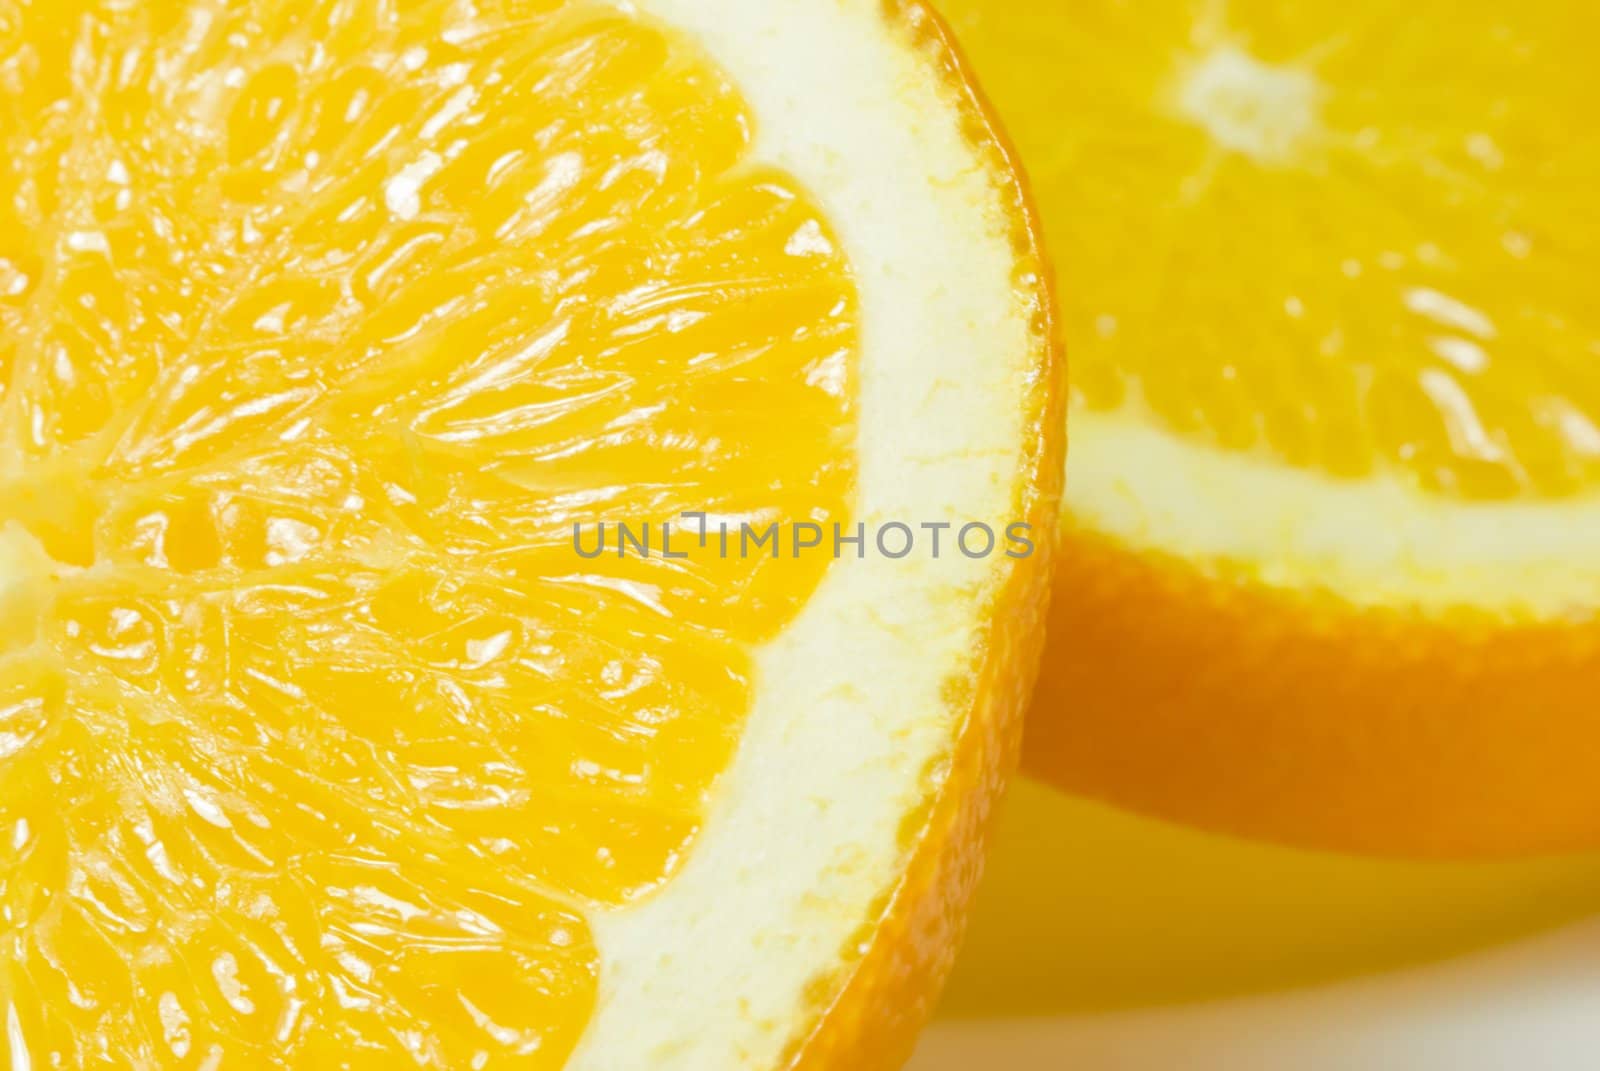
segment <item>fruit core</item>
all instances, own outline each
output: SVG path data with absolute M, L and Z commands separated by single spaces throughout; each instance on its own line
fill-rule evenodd
M 1220 147 L 1247 155 L 1262 163 L 1283 163 L 1292 160 L 1300 147 L 1314 132 L 1318 124 L 1320 89 L 1313 73 L 1300 67 L 1267 65 L 1236 46 L 1223 44 L 1189 66 L 1182 75 L 1176 102 L 1181 114 L 1203 127 Z

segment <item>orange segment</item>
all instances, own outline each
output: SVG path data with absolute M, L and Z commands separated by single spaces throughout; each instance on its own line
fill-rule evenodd
M 945 2 L 1032 174 L 1063 281 L 1064 320 L 1074 361 L 1074 446 L 1067 491 L 1068 537 L 1030 766 L 1069 787 L 1174 819 L 1306 844 L 1408 854 L 1512 853 L 1600 846 L 1600 801 L 1588 772 L 1599 746 L 1587 700 L 1600 658 L 1600 573 L 1593 551 L 1600 537 L 1600 317 L 1585 285 L 1600 259 L 1600 229 L 1581 197 L 1600 160 L 1582 129 L 1593 75 L 1581 44 L 1598 30 L 1593 10 L 1557 2 L 1393 5 L 1186 0 L 1144 5 Z
M 821 575 L 821 556 L 758 579 L 758 561 L 577 560 L 570 527 L 620 516 L 659 523 L 688 510 L 842 519 L 851 482 L 855 289 L 814 205 L 782 175 L 744 169 L 750 122 L 728 82 L 674 35 L 582 3 L 466 20 L 441 3 L 398 17 L 378 5 L 331 7 L 297 28 L 297 4 L 159 11 L 25 7 L 4 64 L 27 89 L 12 96 L 11 236 L 33 259 L 19 296 L 4 413 L 11 545 L 60 563 L 34 599 L 39 633 L 3 667 L 15 729 L 0 807 L 19 853 L 4 879 L 16 926 L 10 975 L 34 997 L 24 1035 L 36 1052 L 203 1060 L 213 1051 L 260 1062 L 313 1060 L 310 1036 L 338 1023 L 338 1050 L 452 1066 L 541 1052 L 541 1066 L 559 1066 L 590 1012 L 598 967 L 582 908 L 623 903 L 667 879 L 690 844 L 748 705 L 750 645 L 779 629 Z M 125 110 L 119 84 L 158 72 L 146 107 Z M 787 426 L 750 419 L 757 389 Z M 27 78 L 36 69 L 68 69 L 61 84 Z

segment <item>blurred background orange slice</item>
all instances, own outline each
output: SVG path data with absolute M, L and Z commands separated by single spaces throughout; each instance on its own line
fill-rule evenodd
M 1589 202 L 1600 175 L 1600 144 L 1591 137 L 1597 9 L 1560 0 L 1276 3 L 1263 0 L 1162 0 L 1158 3 L 946 0 L 942 5 L 1029 167 L 1058 269 L 1073 378 L 1065 548 L 1025 762 L 1029 771 L 1075 792 L 1187 824 L 1308 846 L 1417 857 L 1520 855 L 1600 846 L 1600 335 L 1600 217 Z

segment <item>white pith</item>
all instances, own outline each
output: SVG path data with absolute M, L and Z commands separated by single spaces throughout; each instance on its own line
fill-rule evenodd
M 893 888 L 906 862 L 900 825 L 936 788 L 928 769 L 949 751 L 964 712 L 950 709 L 942 691 L 951 678 L 968 674 L 982 608 L 1006 574 L 1008 559 L 913 555 L 898 562 L 876 555 L 837 562 L 797 620 L 759 656 L 756 695 L 736 759 L 720 783 L 706 827 L 679 874 L 645 902 L 592 918 L 602 966 L 599 1004 L 570 1067 L 584 1071 L 772 1069 L 812 1012 L 807 986 L 840 966 L 845 948 Z M 859 521 L 1010 521 L 1029 426 L 1022 400 L 1037 366 L 1028 294 L 1014 285 L 1015 257 L 1003 193 L 964 135 L 955 92 L 913 47 L 909 29 L 886 16 L 881 0 L 648 0 L 622 5 L 687 32 L 736 81 L 757 119 L 756 159 L 788 170 L 822 204 L 856 273 L 863 319 L 859 382 Z
M 1600 600 L 1600 495 L 1547 502 L 1462 503 L 1429 495 L 1389 475 L 1350 482 L 1186 441 L 1131 413 L 1084 412 L 1073 413 L 1073 444 L 1065 507 L 1076 523 L 1134 549 L 1167 553 L 1194 562 L 1226 562 L 1252 570 L 1261 582 L 1281 590 L 1327 590 L 1356 605 L 1414 607 L 1433 612 L 1469 606 L 1545 619 L 1588 614 Z

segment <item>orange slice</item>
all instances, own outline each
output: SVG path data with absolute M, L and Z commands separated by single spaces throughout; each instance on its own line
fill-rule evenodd
M 1600 261 L 1600 218 L 1586 204 L 1600 161 L 1587 129 L 1593 74 L 1585 44 L 1600 28 L 1594 8 L 1551 0 L 1410 5 L 1188 0 L 1136 5 L 946 2 L 1034 177 L 1063 282 L 1064 321 L 1074 365 L 1074 449 L 1068 480 L 1066 545 L 1043 684 L 1025 764 L 1077 791 L 1186 822 L 1310 845 L 1425 856 L 1518 853 L 1600 845 L 1600 724 L 1592 710 L 1600 666 L 1600 309 L 1589 292 Z
M 1036 653 L 1046 558 L 794 550 L 806 529 L 936 521 L 1054 528 L 1061 434 L 1043 278 L 1019 184 L 939 31 L 916 5 L 563 0 L 8 0 L 0 20 L 0 831 L 10 848 L 0 868 L 0 1061 L 12 1068 L 681 1068 L 873 1065 L 905 1050 L 946 966 Z M 778 538 L 749 552 L 694 535 L 726 524 Z

